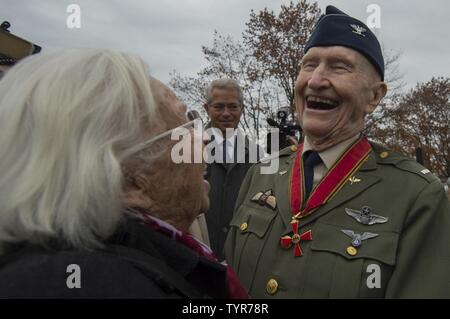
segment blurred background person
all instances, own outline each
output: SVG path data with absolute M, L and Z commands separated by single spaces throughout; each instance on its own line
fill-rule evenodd
M 206 215 L 206 219 L 211 247 L 220 260 L 224 259 L 224 245 L 233 213 L 236 200 L 243 180 L 250 167 L 259 160 L 259 156 L 263 153 L 238 127 L 244 108 L 243 93 L 241 88 L 235 80 L 227 78 L 221 78 L 211 82 L 206 90 L 207 101 L 204 106 L 210 120 L 205 129 L 212 129 L 211 142 L 209 146 L 218 152 L 214 154 L 214 161 L 208 161 L 206 177 L 211 186 L 210 197 L 211 205 Z M 251 150 L 254 154 L 253 161 L 250 156 Z M 241 144 L 244 148 L 240 149 Z M 230 134 L 227 135 L 227 129 Z
M 177 141 L 171 141 L 170 132 L 179 126 L 187 127 L 186 108 L 165 85 L 148 75 L 148 67 L 141 59 L 119 52 L 92 49 L 66 51 L 29 57 L 20 62 L 6 74 L 0 84 L 0 204 L 0 298 L 198 298 L 209 297 L 220 298 L 246 296 L 245 292 L 226 267 L 216 261 L 208 248 L 186 232 L 198 214 L 207 211 L 209 186 L 203 179 L 204 164 L 175 164 L 170 157 L 171 147 Z

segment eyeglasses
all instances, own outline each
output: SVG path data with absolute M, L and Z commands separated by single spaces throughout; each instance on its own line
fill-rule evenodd
M 241 110 L 241 106 L 238 104 L 233 103 L 229 104 L 216 103 L 218 104 L 213 104 L 209 105 L 215 112 L 220 113 L 224 112 L 225 108 L 227 108 L 229 112 L 233 113 L 237 112 Z
M 186 113 L 187 118 L 192 120 L 188 122 L 176 127 L 162 133 L 148 140 L 138 144 L 128 150 L 127 154 L 130 155 L 135 153 L 141 151 L 149 146 L 156 141 L 172 134 L 172 132 L 185 128 L 185 129 L 189 129 L 194 128 L 198 125 L 202 125 L 202 119 L 197 111 L 193 110 Z

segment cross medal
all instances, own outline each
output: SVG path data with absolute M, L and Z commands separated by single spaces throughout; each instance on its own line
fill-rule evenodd
M 301 234 L 298 233 L 298 220 L 293 220 L 291 223 L 293 233 L 292 237 L 290 236 L 285 236 L 281 237 L 280 243 L 283 248 L 288 249 L 293 243 L 294 245 L 294 253 L 295 257 L 298 257 L 303 255 L 303 253 L 300 246 L 300 241 L 311 241 L 312 239 L 312 234 L 311 230 L 309 230 Z

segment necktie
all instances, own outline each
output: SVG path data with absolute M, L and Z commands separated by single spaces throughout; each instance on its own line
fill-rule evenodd
M 305 187 L 305 198 L 308 198 L 311 191 L 312 190 L 314 173 L 314 166 L 315 166 L 321 163 L 322 161 L 319 155 L 316 151 L 308 151 L 303 155 L 304 159 L 304 165 Z

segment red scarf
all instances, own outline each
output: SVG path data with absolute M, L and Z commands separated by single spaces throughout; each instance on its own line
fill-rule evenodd
M 304 199 L 304 177 L 302 155 L 303 144 L 299 146 L 291 176 L 290 198 L 291 202 L 291 210 L 292 214 L 296 219 L 304 217 L 312 213 L 334 196 L 344 185 L 350 176 L 354 174 L 368 156 L 371 150 L 371 146 L 365 136 L 355 142 L 337 161 L 315 188 L 312 191 L 308 199 Z
M 198 240 L 190 234 L 179 230 L 173 226 L 161 220 L 146 213 L 133 211 L 133 214 L 137 216 L 144 224 L 157 231 L 175 240 L 194 251 L 199 255 L 204 257 L 211 261 L 218 262 L 218 260 L 210 248 L 205 244 Z M 249 299 L 249 296 L 245 289 L 240 282 L 232 269 L 229 265 L 224 264 L 227 269 L 227 285 L 229 298 L 234 299 Z

